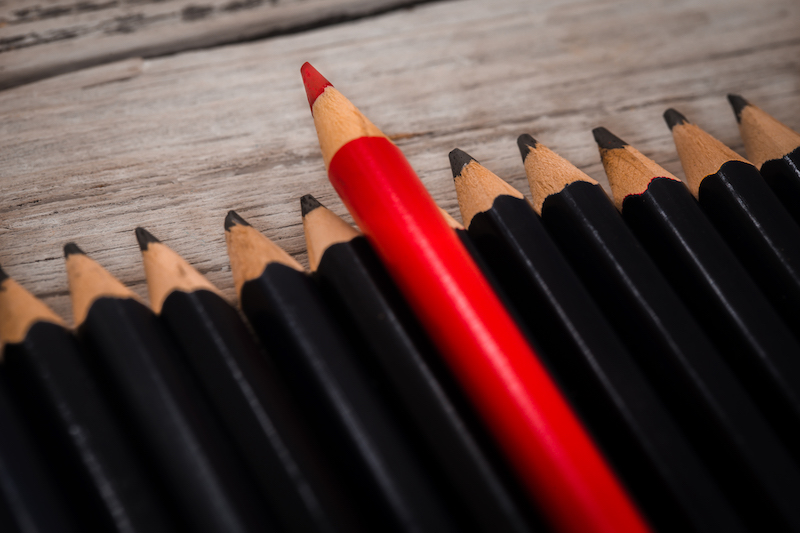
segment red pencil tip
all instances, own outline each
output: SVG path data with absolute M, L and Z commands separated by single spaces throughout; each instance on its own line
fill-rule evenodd
M 310 63 L 306 62 L 301 68 L 301 73 L 305 87 L 309 104 L 313 109 L 313 105 L 317 98 L 324 92 L 325 88 L 332 85 L 329 81 L 322 76 Z

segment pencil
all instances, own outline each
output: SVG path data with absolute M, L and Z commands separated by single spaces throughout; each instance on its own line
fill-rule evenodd
M 470 530 L 519 532 L 530 531 L 520 507 L 496 470 L 496 465 L 473 433 L 473 422 L 463 415 L 463 403 L 438 362 L 439 356 L 363 235 L 322 205 L 310 194 L 300 199 L 310 267 L 335 312 L 353 333 L 352 338 L 362 339 L 365 365 L 375 369 L 372 375 L 378 379 L 381 389 L 389 391 L 410 423 L 410 434 L 421 436 L 422 448 L 431 451 L 429 463 L 438 472 L 447 493 L 456 494 L 461 519 Z
M 800 340 L 800 228 L 770 189 L 754 166 L 671 108 L 664 115 L 671 130 L 690 190 L 698 199 L 703 211 L 751 276 Z
M 237 312 L 208 280 L 181 257 L 143 228 L 136 228 L 136 235 L 142 254 L 152 309 L 165 323 L 185 355 L 184 360 L 191 369 L 237 448 L 286 531 L 299 532 L 353 531 L 355 526 L 347 520 L 350 504 L 341 497 L 329 467 L 283 383 Z
M 748 159 L 754 164 L 772 190 L 797 223 L 800 224 L 800 134 L 780 122 L 758 107 L 750 103 L 739 95 L 729 94 L 728 98 L 736 116 Z
M 445 532 L 457 530 L 448 511 L 385 406 L 383 398 L 377 395 L 355 359 L 352 349 L 322 299 L 316 287 L 299 264 L 275 244 L 231 210 L 225 220 L 226 238 L 232 273 L 242 309 L 287 383 L 292 387 L 307 416 L 314 424 L 340 469 L 340 482 L 350 484 L 357 493 L 362 514 L 370 530 Z
M 403 155 L 385 136 L 307 62 L 301 69 L 329 179 L 417 315 L 532 496 L 553 526 L 561 532 L 643 531 L 648 529 L 643 519 L 494 292 L 443 217 Z
M 86 347 L 99 382 L 106 385 L 105 391 L 136 438 L 142 452 L 150 461 L 184 520 L 193 531 L 242 533 L 275 531 L 260 502 L 255 498 L 250 480 L 243 475 L 243 467 L 222 435 L 194 384 L 178 363 L 173 343 L 154 314 L 135 297 L 134 293 L 81 251 L 73 242 L 64 247 L 74 318 L 79 338 Z
M 461 150 L 454 150 L 450 156 L 460 207 L 470 235 L 519 313 L 541 346 L 541 353 L 593 433 L 657 530 L 718 531 L 723 523 L 726 530 L 742 530 L 736 517 L 647 381 L 551 239 L 531 206 L 520 193 Z
M 778 416 L 796 425 L 793 419 L 794 393 L 790 379 L 796 365 L 790 358 L 795 351 L 793 339 L 708 221 L 684 184 L 664 169 L 603 128 L 593 130 L 613 194 L 627 224 L 698 321 L 713 338 L 723 358 L 732 368 L 768 421 L 775 422 Z M 800 512 L 796 502 L 800 494 L 800 471 L 786 450 L 753 411 L 752 420 L 738 433 L 728 432 L 727 438 L 718 442 L 708 433 L 694 439 L 696 447 L 706 446 L 704 457 L 708 466 L 719 476 L 729 478 L 723 487 L 742 513 L 748 513 L 753 524 L 765 525 L 766 515 L 783 523 L 782 527 L 798 528 Z M 741 399 L 735 408 L 731 402 L 736 400 L 730 395 L 720 399 L 719 409 L 730 408 L 730 418 L 741 423 L 749 407 Z M 782 436 L 791 435 L 792 429 L 775 426 Z
M 142 464 L 89 372 L 77 343 L 60 318 L 44 304 L 12 279 L 1 274 L 4 279 L 0 283 L 0 341 L 2 345 L 2 361 L 0 372 L 18 411 L 26 422 L 64 497 L 85 528 L 95 531 L 138 532 L 152 533 L 174 531 L 174 524 L 156 494 L 152 479 L 147 479 L 142 471 Z

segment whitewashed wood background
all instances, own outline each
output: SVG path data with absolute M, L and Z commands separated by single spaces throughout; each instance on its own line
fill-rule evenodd
M 459 219 L 447 153 L 460 146 L 528 196 L 528 190 L 515 139 L 526 131 L 606 184 L 590 129 L 604 125 L 679 176 L 683 176 L 662 112 L 671 105 L 741 153 L 739 133 L 725 94 L 736 91 L 792 126 L 800 129 L 800 3 L 795 0 L 716 0 L 464 1 L 427 4 L 284 36 L 142 60 L 133 59 L 80 70 L 0 92 L 0 147 L 0 265 L 67 318 L 71 316 L 61 247 L 72 240 L 145 298 L 144 274 L 133 231 L 140 224 L 184 256 L 234 300 L 223 231 L 223 217 L 232 208 L 306 264 L 298 197 L 310 192 L 340 215 L 346 213 L 326 177 L 298 68 L 308 59 L 402 148 L 437 201 Z

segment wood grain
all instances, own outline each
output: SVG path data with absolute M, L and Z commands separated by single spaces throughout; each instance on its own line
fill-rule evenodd
M 135 60 L 89 69 L 0 92 L 0 163 L 3 174 L 0 209 L 0 264 L 19 281 L 68 318 L 69 306 L 61 246 L 71 239 L 144 298 L 147 292 L 133 229 L 141 224 L 204 273 L 233 301 L 234 293 L 223 234 L 224 214 L 232 208 L 306 265 L 299 197 L 310 192 L 340 216 L 346 213 L 327 180 L 299 73 L 299 66 L 308 59 L 403 149 L 437 201 L 453 215 L 458 211 L 447 154 L 455 146 L 463 149 L 516 188 L 530 196 L 515 137 L 527 131 L 608 187 L 590 129 L 602 124 L 678 176 L 683 178 L 670 133 L 660 116 L 666 107 L 676 107 L 701 127 L 742 153 L 738 130 L 724 94 L 735 91 L 796 129 L 800 124 L 800 4 L 794 0 L 758 2 L 718 0 L 551 2 L 471 0 L 436 4 L 288 36 L 147 60 Z
M 0 5 L 0 89 L 10 87 L 87 67 L 138 56 L 149 57 L 283 33 L 295 32 L 307 28 L 365 16 L 419 3 L 422 0 L 1 0 Z

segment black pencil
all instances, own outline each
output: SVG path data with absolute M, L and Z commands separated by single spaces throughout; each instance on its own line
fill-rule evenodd
M 152 311 L 140 302 L 132 292 L 86 255 L 74 244 L 65 245 L 66 264 L 75 321 L 79 338 L 87 349 L 89 358 L 106 393 L 129 428 L 131 437 L 150 461 L 184 520 L 193 531 L 213 533 L 224 532 L 250 533 L 275 530 L 262 504 L 255 496 L 250 479 L 244 476 L 244 469 L 221 433 L 195 385 L 177 359 L 172 341 Z
M 797 426 L 794 414 L 795 394 L 793 375 L 799 361 L 791 361 L 796 343 L 709 222 L 682 182 L 606 130 L 598 127 L 594 132 L 613 193 L 625 221 L 695 317 L 718 346 L 720 354 L 731 367 L 767 420 Z M 708 446 L 704 454 L 707 464 L 720 476 L 731 476 L 730 481 L 723 486 L 742 512 L 749 512 L 751 520 L 760 515 L 756 523 L 763 524 L 766 515 L 784 522 L 784 527 L 800 528 L 800 508 L 796 504 L 800 491 L 800 472 L 785 447 L 775 440 L 771 431 L 754 424 L 757 416 L 755 412 L 745 431 L 727 435 L 727 440 L 717 441 L 709 437 L 694 439 L 697 447 Z M 729 416 L 741 423 L 748 406 L 741 402 L 733 410 L 730 397 L 720 400 L 732 411 Z M 792 437 L 793 429 L 772 425 L 783 437 Z
M 182 350 L 186 364 L 190 367 L 227 431 L 233 438 L 250 471 L 281 521 L 285 531 L 302 532 L 320 532 L 353 531 L 355 526 L 347 517 L 350 505 L 336 485 L 332 474 L 298 410 L 269 361 L 236 310 L 222 298 L 216 288 L 186 261 L 144 229 L 136 228 L 136 236 L 141 249 L 152 309 L 165 323 Z
M 664 116 L 671 130 L 690 190 L 698 199 L 703 211 L 751 276 L 796 335 L 800 340 L 800 228 L 765 182 L 754 166 L 671 108 Z
M 50 472 L 46 470 L 42 457 L 34 449 L 33 438 L 27 431 L 20 419 L 20 415 L 14 408 L 4 382 L 0 381 L 0 452 L 0 530 L 15 533 L 78 533 L 83 531 L 68 511 L 67 505 L 57 488 Z M 0 310 L 0 338 L 4 339 L 9 321 L 13 321 L 13 317 Z M 4 273 L 0 269 L 0 278 L 4 277 Z M 4 298 L 0 291 L 0 299 Z
M 620 474 L 656 528 L 671 530 L 714 531 L 724 524 L 724 529 L 742 530 L 738 520 L 661 402 L 545 230 L 536 214 L 523 196 L 462 151 L 452 151 L 450 157 L 462 214 L 471 236 L 526 324 L 542 347 L 541 353 Z
M 400 531 L 454 531 L 454 525 L 439 496 L 434 490 L 405 439 L 358 365 L 350 346 L 335 322 L 312 281 L 294 259 L 231 210 L 225 221 L 226 237 L 233 276 L 242 309 L 304 408 L 306 414 L 315 424 L 342 469 L 341 483 L 351 483 L 358 492 L 363 518 L 371 523 L 372 528 Z
M 85 528 L 95 531 L 137 532 L 150 533 L 173 531 L 174 524 L 156 495 L 151 479 L 146 479 L 142 471 L 142 465 L 86 367 L 76 340 L 58 317 L 43 303 L 10 278 L 5 278 L 0 284 L 0 316 L 7 318 L 0 326 L 0 336 L 4 341 L 0 374 L 7 385 L 17 408 L 27 423 L 65 498 Z
M 497 531 L 518 532 L 531 531 L 520 505 L 497 470 L 498 466 L 474 432 L 476 420 L 465 409 L 465 402 L 452 378 L 448 376 L 437 352 L 408 307 L 365 237 L 321 204 L 310 194 L 300 198 L 310 266 L 328 301 L 364 352 L 365 367 L 374 369 L 373 374 L 410 422 L 410 434 L 419 436 L 423 448 L 429 451 L 430 464 L 437 472 L 447 493 L 457 495 L 456 503 L 464 528 L 473 531 Z
M 757 168 L 767 183 L 797 223 L 800 224 L 800 134 L 783 124 L 767 113 L 738 95 L 729 94 L 728 98 L 735 113 L 748 158 Z

